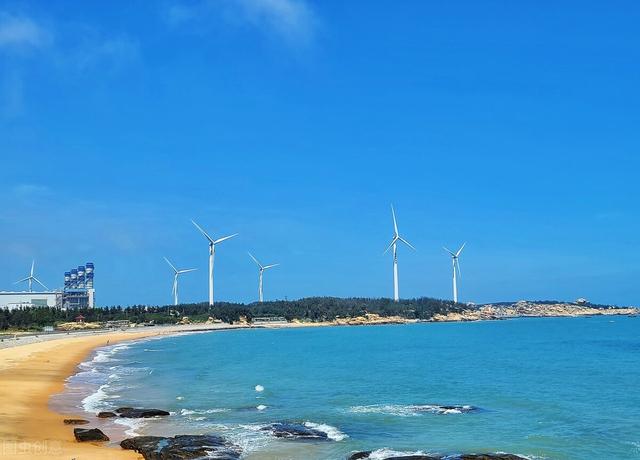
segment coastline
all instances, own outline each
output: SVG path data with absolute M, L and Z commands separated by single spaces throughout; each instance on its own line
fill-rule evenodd
M 74 335 L 13 346 L 0 349 L 0 457 L 10 459 L 29 459 L 33 458 L 90 460 L 115 459 L 141 459 L 142 457 L 134 452 L 106 446 L 100 443 L 81 443 L 76 441 L 73 434 L 73 426 L 65 425 L 62 420 L 69 417 L 86 418 L 86 414 L 61 414 L 53 411 L 49 406 L 50 397 L 63 391 L 66 379 L 75 372 L 78 365 L 82 362 L 97 348 L 110 344 L 147 338 L 202 331 L 204 328 L 166 327 L 143 330 L 106 332 Z M 212 330 L 234 329 L 233 326 L 205 329 Z
M 361 320 L 317 323 L 293 323 L 256 326 L 219 324 L 211 325 L 200 324 L 146 328 L 133 328 L 122 331 L 98 331 L 36 336 L 31 340 L 6 340 L 0 349 L 0 457 L 11 459 L 44 458 L 53 459 L 142 459 L 139 454 L 102 443 L 80 443 L 75 440 L 72 426 L 64 425 L 63 420 L 72 417 L 92 419 L 82 412 L 72 414 L 55 412 L 50 406 L 50 396 L 63 392 L 67 378 L 75 373 L 79 364 L 84 361 L 98 348 L 123 342 L 188 333 L 208 332 L 252 328 L 260 329 L 385 324 L 399 324 L 395 321 L 385 321 L 381 318 L 368 323 L 363 317 Z M 605 314 L 626 314 L 621 311 L 610 311 Z M 474 319 L 482 321 L 494 319 L 485 317 Z M 406 320 L 402 323 L 414 323 L 414 320 Z M 452 321 L 469 321 L 465 318 Z M 552 315 L 562 317 L 574 315 Z M 534 315 L 523 315 L 520 317 L 530 317 Z

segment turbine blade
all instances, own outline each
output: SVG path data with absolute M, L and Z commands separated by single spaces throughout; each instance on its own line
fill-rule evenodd
M 263 267 L 263 271 L 264 270 L 275 267 L 281 265 L 278 263 L 274 264 L 271 264 Z
M 177 276 L 174 276 L 174 280 L 172 288 L 172 295 L 176 295 L 175 294 L 177 287 Z
M 213 240 L 213 244 L 218 244 L 224 241 L 234 237 L 238 235 L 238 233 L 236 233 L 234 234 L 220 238 L 214 241 Z
M 458 275 L 461 280 L 462 278 L 459 262 L 458 259 L 455 259 L 455 265 L 458 272 Z
M 182 269 L 177 271 L 178 274 L 186 273 L 190 272 L 195 271 L 198 269 L 196 268 L 192 268 L 190 269 Z
M 47 290 L 48 290 L 50 289 L 46 286 L 40 281 L 35 277 L 32 277 L 32 279 L 42 286 L 44 288 Z
M 196 228 L 208 239 L 210 243 L 214 243 L 214 240 L 192 219 L 191 221 Z
M 262 269 L 264 268 L 256 258 L 249 252 L 248 253 L 248 254 L 258 266 L 258 267 Z
M 391 205 L 392 214 L 394 226 L 394 235 L 397 236 L 399 235 L 397 223 L 396 217 L 393 205 Z
M 34 273 L 35 260 L 32 260 L 32 264 L 30 274 L 32 277 Z
M 178 271 L 175 266 L 171 263 L 167 257 L 164 257 L 165 260 L 174 271 L 176 272 Z
M 18 284 L 22 282 L 28 281 L 32 278 L 31 277 L 27 277 L 27 278 L 22 279 L 15 282 L 14 283 L 14 284 Z
M 401 237 L 398 237 L 398 240 L 402 241 L 404 243 L 412 249 L 415 250 L 417 249 L 408 242 L 408 241 Z
M 447 252 L 453 257 L 454 257 L 457 255 L 447 248 L 443 246 L 443 249 Z
M 397 242 L 398 238 L 399 237 L 395 236 L 394 237 L 389 245 L 385 250 L 383 253 L 384 254 L 386 254 L 393 245 Z
M 460 248 L 455 255 L 456 255 L 457 258 L 461 253 L 466 245 L 466 241 Z

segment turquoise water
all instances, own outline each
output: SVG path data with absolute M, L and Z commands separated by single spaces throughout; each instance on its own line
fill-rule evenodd
M 84 400 L 85 410 L 98 411 L 126 405 L 167 409 L 173 414 L 165 419 L 137 421 L 126 429 L 139 434 L 166 434 L 221 433 L 242 446 L 247 459 L 343 459 L 351 451 L 387 448 L 407 452 L 511 452 L 534 458 L 565 459 L 640 459 L 640 318 L 620 317 L 588 318 L 548 318 L 485 322 L 263 330 L 257 329 L 176 336 L 102 349 L 68 385 L 92 388 L 92 394 Z M 258 429 L 266 423 L 284 420 L 309 422 L 328 432 L 333 440 L 324 442 L 301 442 L 277 440 Z M 470 405 L 480 409 L 467 413 L 429 411 L 425 405 Z M 255 390 L 256 384 L 265 387 L 261 393 Z

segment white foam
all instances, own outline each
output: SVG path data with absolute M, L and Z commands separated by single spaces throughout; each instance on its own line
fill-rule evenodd
M 398 405 L 389 404 L 385 405 L 375 405 L 353 406 L 348 410 L 353 413 L 389 415 L 403 417 L 410 417 L 419 416 L 425 413 L 431 413 L 441 415 L 456 415 L 473 410 L 473 406 L 468 405 L 452 407 L 448 407 L 437 405 Z
M 430 455 L 423 451 L 405 452 L 407 451 L 397 451 L 387 448 L 382 448 L 371 452 L 368 457 L 368 459 L 373 460 L 383 460 L 394 457 L 406 456 L 415 455 Z
M 264 387 L 261 385 L 256 385 L 255 387 L 255 391 L 258 392 L 262 392 L 264 391 Z
M 122 418 L 117 418 L 112 421 L 116 424 L 124 426 L 128 428 L 124 431 L 127 436 L 137 436 L 141 435 L 140 429 L 144 426 L 146 422 L 142 419 Z
M 193 415 L 200 415 L 207 414 L 222 413 L 227 412 L 231 409 L 221 408 L 213 408 L 211 409 L 203 410 L 199 410 L 181 409 L 180 414 L 184 416 Z
M 326 433 L 328 438 L 337 441 L 341 441 L 349 437 L 348 435 L 342 432 L 337 428 L 330 425 L 310 422 L 306 421 L 304 424 L 306 427 L 320 431 Z
M 265 410 L 268 406 L 260 404 L 255 408 L 260 411 L 261 411 Z
M 101 410 L 105 408 L 104 402 L 108 397 L 107 393 L 103 390 L 108 387 L 107 383 L 99 387 L 95 392 L 89 395 L 82 400 L 82 406 L 86 412 L 97 413 Z

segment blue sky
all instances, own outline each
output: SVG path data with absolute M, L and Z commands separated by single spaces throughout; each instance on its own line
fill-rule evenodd
M 199 268 L 181 279 L 181 300 L 204 301 L 207 296 L 207 245 L 188 220 L 193 217 L 215 236 L 238 232 L 241 236 L 220 245 L 216 261 L 216 298 L 247 302 L 257 298 L 257 271 L 245 251 L 250 250 L 265 263 L 282 264 L 265 275 L 266 299 L 316 295 L 392 296 L 391 256 L 382 254 L 393 233 L 389 204 L 396 205 L 401 233 L 419 250 L 399 249 L 401 297 L 451 297 L 450 262 L 442 247 L 469 242 L 461 259 L 461 300 L 480 302 L 523 299 L 572 299 L 583 296 L 598 302 L 638 304 L 640 210 L 637 180 L 640 148 L 640 7 L 636 2 L 374 1 L 249 0 L 122 2 L 107 9 L 96 3 L 8 1 L 0 7 L 0 289 L 13 289 L 35 257 L 38 276 L 49 286 L 60 286 L 65 269 L 94 260 L 99 304 L 169 304 L 172 275 L 161 256 L 168 256 L 179 266 Z

